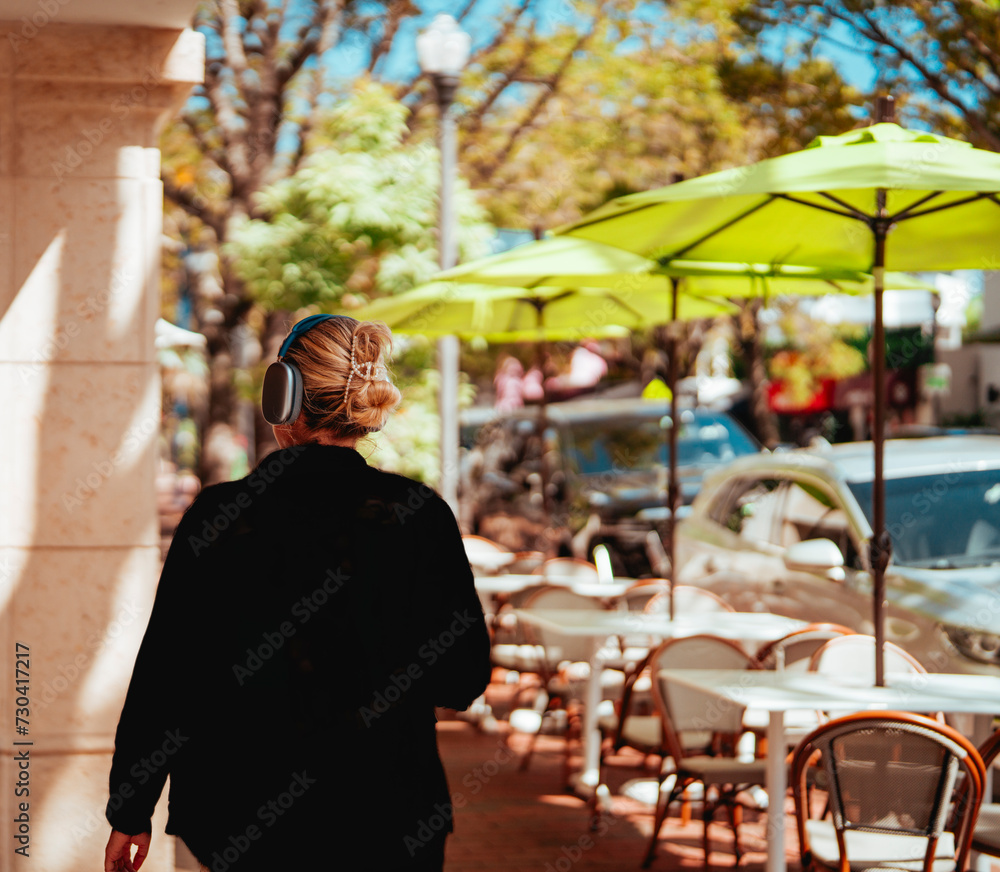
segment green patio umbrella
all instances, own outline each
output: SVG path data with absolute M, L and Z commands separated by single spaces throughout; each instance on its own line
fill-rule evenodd
M 666 319 L 668 278 L 684 279 L 682 297 L 747 298 L 787 295 L 821 295 L 829 293 L 864 294 L 874 291 L 873 275 L 854 268 L 824 267 L 746 262 L 718 262 L 689 259 L 655 260 L 607 244 L 573 236 L 557 236 L 525 244 L 502 253 L 477 259 L 437 274 L 434 281 L 522 287 L 528 289 L 589 287 L 592 294 L 598 288 L 655 294 Z M 925 282 L 903 273 L 887 276 L 887 286 L 897 290 L 930 288 Z
M 466 339 L 483 338 L 496 343 L 530 341 L 536 343 L 539 365 L 544 358 L 547 341 L 627 336 L 634 331 L 679 319 L 690 320 L 730 313 L 735 308 L 724 301 L 686 293 L 670 293 L 669 281 L 664 275 L 649 283 L 641 273 L 628 272 L 638 265 L 648 269 L 652 263 L 605 246 L 612 259 L 600 267 L 594 259 L 586 267 L 595 272 L 578 276 L 585 280 L 599 275 L 605 286 L 576 286 L 576 281 L 535 288 L 502 284 L 470 284 L 470 278 L 435 281 L 396 296 L 381 299 L 350 314 L 368 320 L 384 320 L 394 332 L 429 335 L 455 335 Z M 575 248 L 596 250 L 602 247 L 577 241 Z M 449 277 L 464 270 L 459 268 L 438 275 Z M 532 243 L 521 248 L 531 250 L 547 243 Z M 544 429 L 545 403 L 543 399 L 540 419 Z M 475 264 L 493 263 L 494 258 L 485 258 Z M 673 426 L 667 436 L 675 438 Z M 667 293 L 674 302 L 671 310 Z M 557 247 L 568 248 L 561 240 Z M 671 457 L 677 447 L 671 444 Z
M 828 293 L 864 294 L 874 292 L 874 277 L 853 269 L 776 264 L 707 262 L 682 259 L 658 262 L 626 250 L 587 239 L 570 236 L 558 236 L 522 245 L 503 253 L 468 262 L 438 274 L 437 280 L 520 286 L 539 294 L 557 293 L 557 289 L 578 285 L 615 289 L 619 295 L 637 293 L 645 298 L 651 294 L 654 304 L 653 318 L 662 324 L 700 316 L 690 308 L 711 295 L 724 298 L 746 298 L 794 295 L 822 295 Z M 676 482 L 677 428 L 671 426 L 668 433 L 667 555 L 672 571 L 676 557 L 675 516 L 679 493 Z M 933 289 L 929 285 L 903 272 L 885 276 L 887 289 Z M 671 395 L 671 422 L 676 421 L 676 348 L 671 348 L 668 384 Z M 673 593 L 669 598 L 669 616 L 674 617 Z
M 669 318 L 665 279 L 656 287 L 634 287 L 627 279 L 612 287 L 541 287 L 533 288 L 434 281 L 399 295 L 380 299 L 354 313 L 359 317 L 384 321 L 396 332 L 429 335 L 457 335 L 466 339 L 481 337 L 493 342 L 563 340 L 607 336 L 620 336 L 666 322 Z M 682 294 L 680 302 L 681 316 L 686 318 L 709 317 L 733 310 L 725 302 Z
M 874 620 L 877 643 L 876 684 L 883 685 L 884 577 L 892 546 L 885 528 L 883 466 L 885 349 L 882 310 L 885 269 L 911 270 L 981 268 L 995 257 L 1000 229 L 1000 156 L 957 140 L 903 128 L 886 122 L 836 136 L 819 137 L 801 151 L 615 200 L 556 232 L 598 241 L 666 263 L 679 259 L 746 261 L 855 269 L 873 274 L 875 287 L 874 361 L 874 480 L 870 559 L 874 580 Z M 892 115 L 883 102 L 879 116 L 886 120 Z

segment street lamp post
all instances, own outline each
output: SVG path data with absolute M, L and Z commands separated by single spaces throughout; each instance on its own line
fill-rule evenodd
M 451 111 L 461 72 L 468 60 L 471 41 L 452 16 L 439 13 L 427 29 L 418 35 L 416 43 L 420 68 L 433 80 L 439 111 L 439 145 L 441 158 L 441 175 L 439 201 L 439 265 L 443 271 L 457 264 L 457 241 L 454 205 L 454 187 L 457 159 L 455 119 Z M 439 487 L 442 495 L 457 515 L 458 509 L 458 399 L 459 345 L 457 336 L 446 336 L 438 341 L 437 352 L 440 381 L 439 393 L 440 433 L 440 474 Z

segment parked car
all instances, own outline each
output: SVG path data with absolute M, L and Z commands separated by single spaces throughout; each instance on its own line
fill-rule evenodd
M 678 524 L 678 579 L 713 590 L 739 610 L 772 612 L 810 621 L 833 621 L 866 633 L 873 632 L 872 578 L 868 561 L 874 465 L 872 444 L 865 441 L 742 458 L 708 477 L 688 516 Z M 887 440 L 885 450 L 886 526 L 893 543 L 893 557 L 886 574 L 886 638 L 902 646 L 931 671 L 992 672 L 1000 665 L 1000 436 L 958 435 Z
M 535 406 L 477 420 L 482 411 L 465 414 L 463 442 L 471 449 L 463 465 L 462 514 L 472 532 L 479 532 L 485 518 L 500 512 L 518 513 L 550 530 L 566 531 L 574 540 L 565 547 L 588 558 L 595 543 L 608 544 L 616 573 L 636 576 L 652 571 L 645 539 L 650 530 L 661 530 L 666 521 L 669 405 L 665 400 L 626 398 L 581 400 L 550 404 L 545 411 L 544 440 L 538 440 L 542 411 Z M 703 473 L 743 455 L 758 452 L 761 446 L 726 412 L 687 409 L 681 412 L 678 439 L 678 471 L 682 502 L 689 505 L 700 486 Z M 542 479 L 547 480 L 548 511 L 542 501 Z M 511 547 L 531 545 L 520 541 Z

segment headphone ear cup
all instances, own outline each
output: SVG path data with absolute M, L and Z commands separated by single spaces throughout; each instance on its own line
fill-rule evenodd
M 291 373 L 291 379 L 292 383 L 291 388 L 290 405 L 288 417 L 286 423 L 291 424 L 297 419 L 300 413 L 304 397 L 304 393 L 302 377 L 300 370 L 293 363 L 283 363 Z
M 261 406 L 264 419 L 273 426 L 292 423 L 298 415 L 301 408 L 302 398 L 302 377 L 297 368 L 290 364 L 280 361 L 270 364 L 266 371 L 263 385 Z

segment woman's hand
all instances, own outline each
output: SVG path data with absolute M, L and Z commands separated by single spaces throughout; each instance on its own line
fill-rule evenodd
M 104 867 L 105 872 L 136 872 L 140 867 L 147 856 L 151 839 L 151 833 L 141 833 L 130 836 L 112 829 L 106 849 Z M 133 860 L 131 856 L 131 847 L 134 843 L 137 849 Z

